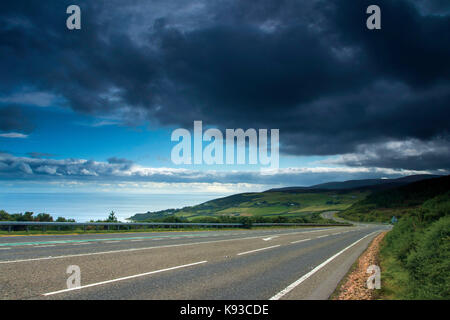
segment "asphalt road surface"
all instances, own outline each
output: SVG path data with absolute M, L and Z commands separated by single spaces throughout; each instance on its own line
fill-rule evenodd
M 327 299 L 354 262 L 376 235 L 388 227 L 373 225 L 359 225 L 354 227 L 311 228 L 185 232 L 101 234 L 56 236 L 0 237 L 0 299 L 184 299 L 189 300 L 204 299 L 208 300 L 223 299 L 239 300 L 296 299 Z M 81 282 L 79 288 L 68 287 L 67 280 L 72 274 L 66 272 L 69 266 L 79 266 Z

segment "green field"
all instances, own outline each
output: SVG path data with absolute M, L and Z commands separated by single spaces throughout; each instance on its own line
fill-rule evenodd
M 141 221 L 171 216 L 183 218 L 191 221 L 209 217 L 275 217 L 302 218 L 314 216 L 323 211 L 336 210 L 342 210 L 346 209 L 356 202 L 363 199 L 367 196 L 368 192 L 354 191 L 338 191 L 322 190 L 320 191 L 298 192 L 275 192 L 247 193 L 239 194 L 206 202 L 195 206 L 182 208 L 177 210 L 168 210 L 136 215 L 132 219 L 136 221 Z

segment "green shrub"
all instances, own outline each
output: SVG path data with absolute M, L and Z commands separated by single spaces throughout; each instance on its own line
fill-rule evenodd
M 435 222 L 423 233 L 418 236 L 417 246 L 407 258 L 406 267 L 410 275 L 411 281 L 411 294 L 413 298 L 422 299 L 450 299 L 450 216 L 446 216 Z
M 416 244 L 416 240 L 415 238 L 416 232 L 419 232 L 420 228 L 416 219 L 412 217 L 406 217 L 401 219 L 400 219 L 391 232 L 388 233 L 386 237 L 386 245 L 385 249 L 389 251 L 393 256 L 401 262 L 403 266 L 406 264 L 406 261 L 409 254 L 414 248 Z
M 423 203 L 422 208 L 425 210 L 423 218 L 424 221 L 429 222 L 438 220 L 440 218 L 450 214 L 450 192 L 436 197 L 429 200 Z
M 392 231 L 388 233 L 382 246 L 381 255 L 386 264 L 386 274 L 390 276 L 388 285 L 396 298 L 409 299 L 450 299 L 450 196 L 446 195 L 441 195 L 427 201 L 419 208 L 410 212 L 399 220 Z

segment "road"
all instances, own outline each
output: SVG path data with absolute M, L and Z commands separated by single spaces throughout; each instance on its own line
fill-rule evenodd
M 336 215 L 339 211 L 329 211 L 321 213 L 322 218 L 327 219 L 333 220 L 337 222 L 344 223 L 350 223 L 359 225 L 358 224 L 360 223 L 348 221 L 344 220 L 346 219 L 341 218 Z
M 387 227 L 381 226 L 345 227 L 215 231 L 78 235 L 52 236 L 0 237 L 0 299 L 184 299 L 188 300 L 205 299 L 259 300 L 276 299 L 327 299 L 347 271 L 376 235 Z M 81 273 L 81 287 L 67 290 L 67 268 L 72 265 L 79 266 Z

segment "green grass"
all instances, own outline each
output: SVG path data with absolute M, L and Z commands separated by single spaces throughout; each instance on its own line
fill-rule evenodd
M 422 206 L 401 219 L 388 234 L 383 241 L 380 252 L 382 273 L 382 288 L 381 297 L 387 299 L 450 299 L 450 192 L 424 202 Z
M 407 298 L 407 289 L 409 280 L 409 276 L 407 271 L 401 267 L 397 260 L 392 256 L 385 252 L 380 253 L 380 267 L 382 271 L 382 284 L 381 289 L 378 293 L 380 298 L 386 300 L 399 300 Z
M 416 210 L 426 201 L 440 195 L 444 194 L 450 190 L 450 176 L 430 179 L 412 183 L 404 186 L 389 189 L 372 193 L 365 198 L 355 203 L 337 215 L 348 220 L 366 222 L 389 222 L 392 216 L 400 217 L 407 216 Z
M 348 220 L 368 222 L 389 222 L 392 216 L 396 216 L 400 220 L 394 226 L 393 230 L 387 234 L 381 246 L 380 254 L 382 274 L 382 288 L 379 295 L 383 299 L 450 299 L 450 175 L 416 182 L 403 186 L 375 192 L 343 211 L 337 215 Z
M 387 208 L 375 208 L 372 206 L 356 205 L 348 209 L 340 212 L 339 211 L 338 216 L 347 220 L 363 222 L 373 222 L 386 223 L 390 222 L 391 218 L 394 216 L 398 217 L 405 216 L 410 213 L 419 206 L 411 207 Z
M 335 191 L 326 190 L 319 192 L 275 192 L 249 193 L 239 194 L 206 202 L 195 206 L 182 208 L 177 210 L 167 210 L 139 215 L 134 216 L 132 220 L 141 221 L 163 217 L 164 215 L 180 217 L 190 220 L 201 218 L 218 216 L 235 217 L 274 217 L 279 216 L 293 218 L 305 218 L 310 219 L 314 213 L 318 213 L 326 211 L 347 209 L 356 202 L 365 198 L 370 193 L 355 191 Z

